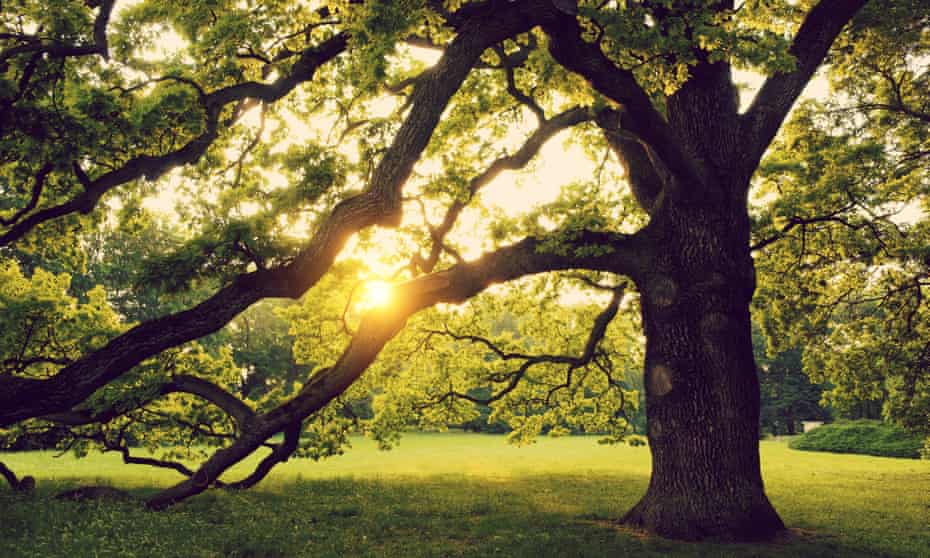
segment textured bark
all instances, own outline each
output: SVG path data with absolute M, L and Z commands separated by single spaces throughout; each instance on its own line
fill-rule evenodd
M 748 250 L 748 220 L 745 210 L 728 212 L 717 205 L 676 207 L 672 204 L 648 227 L 656 255 L 648 275 L 637 283 L 642 293 L 642 314 L 646 337 L 645 381 L 649 439 L 653 460 L 652 478 L 645 496 L 623 519 L 627 523 L 667 537 L 680 539 L 765 540 L 785 527 L 763 492 L 758 449 L 759 390 L 751 341 L 749 304 L 754 288 L 754 270 Z
M 644 231 L 652 258 L 646 275 L 633 278 L 642 294 L 642 315 L 646 341 L 645 375 L 649 442 L 653 458 L 653 473 L 646 495 L 625 517 L 624 522 L 663 536 L 681 539 L 764 540 L 785 528 L 763 491 L 758 449 L 759 389 L 752 349 L 749 305 L 755 286 L 749 239 L 747 192 L 759 160 L 797 97 L 822 61 L 834 39 L 864 1 L 822 0 L 808 15 L 797 34 L 791 50 L 799 62 L 795 71 L 770 77 L 746 115 L 740 116 L 728 62 L 712 62 L 706 52 L 696 49 L 697 64 L 690 68 L 690 77 L 666 102 L 664 118 L 645 101 L 630 73 L 615 68 L 596 46 L 585 43 L 573 26 L 545 27 L 554 59 L 585 77 L 594 88 L 622 106 L 616 117 L 598 120 L 615 152 L 623 160 L 634 196 L 652 219 Z

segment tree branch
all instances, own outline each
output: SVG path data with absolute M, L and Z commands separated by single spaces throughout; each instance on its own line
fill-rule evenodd
M 622 106 L 623 129 L 637 136 L 654 150 L 663 163 L 682 184 L 704 182 L 704 171 L 699 165 L 684 149 L 680 140 L 667 122 L 653 106 L 648 94 L 642 89 L 630 71 L 618 67 L 603 53 L 598 45 L 586 42 L 582 37 L 581 29 L 575 17 L 559 13 L 559 15 L 544 22 L 542 27 L 550 39 L 549 49 L 554 59 L 568 69 L 584 77 L 596 90 Z
M 397 226 L 401 215 L 402 189 L 420 155 L 425 148 L 446 106 L 484 50 L 506 38 L 530 30 L 543 1 L 506 4 L 491 21 L 477 19 L 466 24 L 437 64 L 422 78 L 413 91 L 411 110 L 373 173 L 368 187 L 364 192 L 340 202 L 320 225 L 310 241 L 291 262 L 276 269 L 261 270 L 237 276 L 213 295 L 193 308 L 142 323 L 46 379 L 0 376 L 0 427 L 26 419 L 70 409 L 103 385 L 117 378 L 140 362 L 166 349 L 215 332 L 252 304 L 265 297 L 299 297 L 318 281 L 329 268 L 351 234 L 373 225 Z
M 771 75 L 765 82 L 741 120 L 741 134 L 744 139 L 742 143 L 749 154 L 745 162 L 746 169 L 755 169 L 794 103 L 826 56 L 829 49 L 841 31 L 867 0 L 821 0 L 808 14 L 794 38 L 789 53 L 795 57 L 796 65 L 793 71 Z
M 466 200 L 456 199 L 448 208 L 441 223 L 430 231 L 432 243 L 429 255 L 425 259 L 419 256 L 414 263 L 422 272 L 429 273 L 433 271 L 443 249 L 445 238 L 455 224 L 459 215 L 471 201 L 477 192 L 491 182 L 504 170 L 517 170 L 524 167 L 535 157 L 546 142 L 561 131 L 586 121 L 592 118 L 590 110 L 584 107 L 574 107 L 551 118 L 543 121 L 540 125 L 513 154 L 498 158 L 481 173 L 469 181 Z
M 0 462 L 0 475 L 2 475 L 9 485 L 11 489 L 15 490 L 19 489 L 20 482 L 18 478 L 14 472 L 7 467 L 4 463 Z
M 41 416 L 40 419 L 69 426 L 78 426 L 98 423 L 103 424 L 141 407 L 158 397 L 174 393 L 186 393 L 195 395 L 212 403 L 234 419 L 239 427 L 243 428 L 255 417 L 255 413 L 248 405 L 231 393 L 210 381 L 190 375 L 176 375 L 160 386 L 158 391 L 150 399 L 127 406 L 118 402 L 104 409 L 93 410 L 85 409 L 74 409 L 69 411 Z
M 582 351 L 579 356 L 546 354 L 529 355 L 520 353 L 505 352 L 489 339 L 480 336 L 456 334 L 448 330 L 426 330 L 431 333 L 447 336 L 453 339 L 467 341 L 484 345 L 502 360 L 520 359 L 525 361 L 514 372 L 493 375 L 492 382 L 507 382 L 506 386 L 486 398 L 477 397 L 451 389 L 435 399 L 422 406 L 426 407 L 438 405 L 449 399 L 463 399 L 477 404 L 488 405 L 503 398 L 517 387 L 530 369 L 539 364 L 562 364 L 567 365 L 565 382 L 551 388 L 546 398 L 547 405 L 553 394 L 560 389 L 570 388 L 574 371 L 591 363 L 596 354 L 597 347 L 604 338 L 608 326 L 616 316 L 627 285 L 622 284 L 611 288 L 612 294 L 610 302 L 596 317 Z
M 302 431 L 302 421 L 297 421 L 289 425 L 284 430 L 284 438 L 283 442 L 275 446 L 271 453 L 262 460 L 256 467 L 251 474 L 239 481 L 226 485 L 227 488 L 236 489 L 246 489 L 250 488 L 265 478 L 275 465 L 279 463 L 286 462 L 297 449 L 299 445 L 300 435 Z
M 11 35 L 2 38 L 21 40 L 23 44 L 17 45 L 0 52 L 0 66 L 14 56 L 26 53 L 43 54 L 51 58 L 79 57 L 99 54 L 105 59 L 109 59 L 108 45 L 106 31 L 114 5 L 115 0 L 101 0 L 99 10 L 94 22 L 93 32 L 94 44 L 72 45 L 55 41 L 49 41 L 37 36 L 27 35 Z
M 607 109 L 598 114 L 597 123 L 602 129 L 611 149 L 617 156 L 624 171 L 632 192 L 638 204 L 647 214 L 652 215 L 658 208 L 662 201 L 666 189 L 672 187 L 672 179 L 654 151 L 638 139 L 622 129 L 621 114 L 611 109 Z
M 357 331 L 340 357 L 333 365 L 313 375 L 294 398 L 252 421 L 252 426 L 230 446 L 217 452 L 205 462 L 193 477 L 161 492 L 148 500 L 148 505 L 157 510 L 203 491 L 228 468 L 253 452 L 271 435 L 321 409 L 355 382 L 375 359 L 385 344 L 402 329 L 408 317 L 423 309 L 439 303 L 461 303 L 494 284 L 541 272 L 570 269 L 584 269 L 604 271 L 638 277 L 646 271 L 647 248 L 640 236 L 614 233 L 582 231 L 570 239 L 556 235 L 544 239 L 530 238 L 488 254 L 475 261 L 455 266 L 447 270 L 419 278 L 394 286 L 394 304 L 371 312 L 363 318 Z
M 500 59 L 502 67 L 506 74 L 507 90 L 512 97 L 532 111 L 540 124 L 544 123 L 546 120 L 545 112 L 533 98 L 522 91 L 516 85 L 514 68 L 510 63 L 502 46 L 495 45 L 494 50 Z
M 287 75 L 282 76 L 270 84 L 248 82 L 226 87 L 205 95 L 195 83 L 173 76 L 165 78 L 183 81 L 198 89 L 207 118 L 205 131 L 177 150 L 159 156 L 141 155 L 133 158 L 120 167 L 91 180 L 82 172 L 76 172 L 77 179 L 84 187 L 80 194 L 63 203 L 43 209 L 20 220 L 0 235 L 0 247 L 7 246 L 20 239 L 42 223 L 78 212 L 85 214 L 92 212 L 102 196 L 117 186 L 142 178 L 153 181 L 174 167 L 193 163 L 199 160 L 220 134 L 220 111 L 228 104 L 251 99 L 272 103 L 284 96 L 300 84 L 311 80 L 317 69 L 344 51 L 347 46 L 347 35 L 341 34 L 331 38 L 320 45 L 306 49 Z
M 0 217 L 0 225 L 4 226 L 8 226 L 18 221 L 24 215 L 36 207 L 41 195 L 46 180 L 48 176 L 54 168 L 53 163 L 45 163 L 35 175 L 31 192 L 30 200 L 25 206 L 18 210 L 10 217 L 6 219 Z

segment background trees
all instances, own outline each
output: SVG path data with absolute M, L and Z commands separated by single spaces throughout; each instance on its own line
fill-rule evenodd
M 850 392 L 871 384 L 858 371 L 881 370 L 893 418 L 916 425 L 926 418 L 922 296 L 926 275 L 919 220 L 894 221 L 888 212 L 926 202 L 922 78 L 927 7 L 914 1 L 917 25 L 875 1 L 842 39 L 831 60 L 841 105 L 800 107 L 757 174 L 757 166 L 800 93 L 863 2 L 775 3 L 416 2 L 244 3 L 83 2 L 59 0 L 52 5 L 23 1 L 3 13 L 0 243 L 14 311 L 4 311 L 7 369 L 0 377 L 0 424 L 14 430 L 65 424 L 77 449 L 92 443 L 130 455 L 132 442 L 221 446 L 194 472 L 167 455 L 156 461 L 189 477 L 148 502 L 158 508 L 205 490 L 231 465 L 264 446 L 268 457 L 237 486 L 252 485 L 297 450 L 319 457 L 339 450 L 348 429 L 363 421 L 386 444 L 412 419 L 430 425 L 474 419 L 473 403 L 489 403 L 520 439 L 546 429 L 584 428 L 619 439 L 631 432 L 630 414 L 640 399 L 622 373 L 641 361 L 655 472 L 649 491 L 627 520 L 672 537 L 766 538 L 782 527 L 762 490 L 757 454 L 758 388 L 748 307 L 758 281 L 766 332 L 777 348 L 829 338 L 804 354 L 810 371 Z M 529 167 L 548 141 L 567 129 L 595 164 L 553 200 L 520 214 L 485 203 L 503 173 Z M 732 69 L 752 68 L 769 76 L 743 112 Z M 395 283 L 390 305 L 365 304 L 363 283 L 375 277 Z M 883 316 L 894 316 L 896 348 L 871 367 L 879 337 Z M 512 328 L 494 327 L 504 314 L 520 315 Z M 634 348 L 638 322 L 645 333 L 645 354 Z M 301 299 L 294 305 L 256 303 L 275 298 Z M 29 334 L 32 321 L 54 334 Z M 170 217 L 153 215 L 168 202 Z M 703 457 L 684 468 L 684 455 Z
M 763 282 L 756 304 L 774 347 L 785 348 L 801 341 L 805 346 L 803 367 L 812 380 L 833 384 L 825 397 L 838 412 L 853 417 L 884 418 L 927 433 L 926 287 L 928 274 L 926 212 L 928 137 L 928 104 L 922 90 L 927 79 L 927 14 L 918 8 L 913 19 L 898 11 L 918 6 L 906 4 L 868 4 L 836 48 L 828 76 L 841 95 L 799 107 L 782 134 L 782 140 L 760 171 L 760 194 L 779 196 L 759 217 L 759 231 L 777 231 L 769 239 L 787 236 L 795 242 L 778 242 L 763 249 L 758 260 Z

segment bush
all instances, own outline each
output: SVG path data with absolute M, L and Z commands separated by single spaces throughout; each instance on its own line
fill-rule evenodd
M 855 421 L 841 421 L 819 427 L 789 442 L 789 448 L 800 450 L 859 454 L 889 457 L 919 458 L 923 443 L 923 437 L 898 426 L 874 420 L 859 420 Z

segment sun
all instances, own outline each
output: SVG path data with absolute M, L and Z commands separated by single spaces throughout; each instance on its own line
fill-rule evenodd
M 391 301 L 393 297 L 393 288 L 391 284 L 383 281 L 376 280 L 368 282 L 365 284 L 362 296 L 359 305 L 364 310 L 370 310 L 387 306 Z

